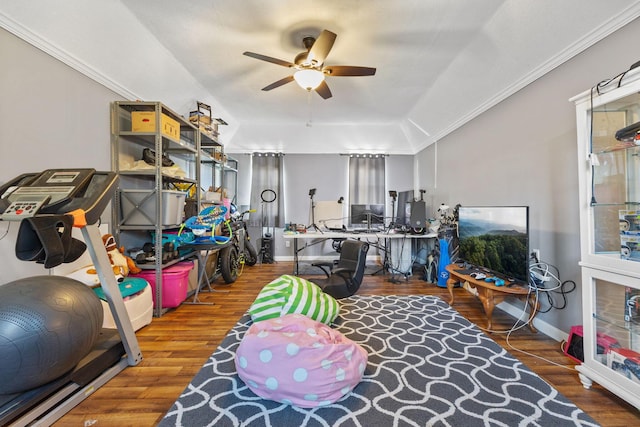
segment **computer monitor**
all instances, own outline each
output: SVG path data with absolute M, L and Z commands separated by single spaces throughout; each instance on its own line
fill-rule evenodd
M 334 201 L 319 201 L 315 203 L 315 215 L 316 221 L 321 228 L 332 229 L 342 229 L 344 222 L 343 203 Z
M 350 207 L 350 225 L 354 227 L 363 228 L 372 228 L 373 225 L 378 229 L 380 225 L 384 226 L 384 204 L 352 204 Z
M 411 204 L 414 200 L 414 190 L 409 190 L 407 191 L 402 191 L 398 192 L 396 218 L 394 218 L 394 224 L 401 226 L 410 226 Z

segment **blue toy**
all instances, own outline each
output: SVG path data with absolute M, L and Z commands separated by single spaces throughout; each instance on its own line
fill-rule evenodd
M 204 209 L 197 215 L 186 220 L 183 227 L 189 228 L 196 237 L 195 238 L 194 243 L 209 243 L 212 241 L 222 244 L 228 242 L 230 239 L 231 234 L 228 236 L 215 235 L 215 227 L 225 222 L 225 217 L 227 213 L 227 209 L 225 206 L 215 205 Z M 228 225 L 229 233 L 232 231 L 230 225 Z M 210 231 L 211 235 L 205 235 Z
M 504 286 L 505 282 L 504 280 L 494 276 L 493 277 L 487 278 L 484 280 L 487 282 L 494 282 L 494 285 L 497 286 Z

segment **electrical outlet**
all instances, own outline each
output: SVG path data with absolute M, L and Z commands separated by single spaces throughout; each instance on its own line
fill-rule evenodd
M 534 256 L 535 256 L 535 260 L 538 262 L 541 262 L 540 251 L 539 249 L 534 249 L 531 251 Z
M 290 247 L 290 242 L 289 240 L 285 240 L 285 247 L 288 248 Z

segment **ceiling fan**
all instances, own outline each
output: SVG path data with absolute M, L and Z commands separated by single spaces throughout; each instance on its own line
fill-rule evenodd
M 324 29 L 317 38 L 309 36 L 303 38 L 303 45 L 307 50 L 298 54 L 295 58 L 294 63 L 251 52 L 243 52 L 244 55 L 257 59 L 269 62 L 296 70 L 293 74 L 268 85 L 261 90 L 268 91 L 295 80 L 301 87 L 309 91 L 314 90 L 324 99 L 331 98 L 332 94 L 325 80 L 325 76 L 369 76 L 375 74 L 377 68 L 355 66 L 333 65 L 324 66 L 324 62 L 336 39 L 336 34 Z

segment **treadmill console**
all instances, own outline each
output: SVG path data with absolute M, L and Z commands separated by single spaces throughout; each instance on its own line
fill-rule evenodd
M 49 195 L 43 194 L 36 194 L 32 195 L 20 195 L 12 198 L 12 202 L 0 216 L 0 219 L 7 221 L 17 221 L 27 217 L 32 217 L 37 213 L 44 204 L 48 203 L 51 198 Z
M 62 205 L 67 202 L 77 193 L 86 187 L 96 170 L 90 169 L 64 170 L 60 169 L 48 169 L 36 175 L 30 174 L 22 175 L 14 180 L 14 185 L 9 186 L 5 192 L 0 196 L 8 201 L 9 205 L 0 216 L 1 220 L 19 220 L 23 218 L 33 216 L 46 206 L 50 208 Z
M 71 237 L 71 228 L 96 223 L 113 196 L 118 176 L 113 172 L 99 172 L 87 169 L 50 169 L 37 173 L 29 173 L 21 175 L 0 186 L 0 220 L 20 222 L 16 245 L 16 255 L 20 260 L 42 262 L 46 268 L 52 268 L 64 262 L 72 262 L 80 256 L 85 248 L 85 244 Z
M 29 173 L 21 175 L 6 183 L 0 187 L 0 220 L 15 221 L 41 214 L 67 214 L 78 209 L 84 210 L 89 224 L 97 221 L 114 194 L 117 177 L 113 171 L 101 172 L 88 168 L 82 169 L 50 169 L 37 173 Z

